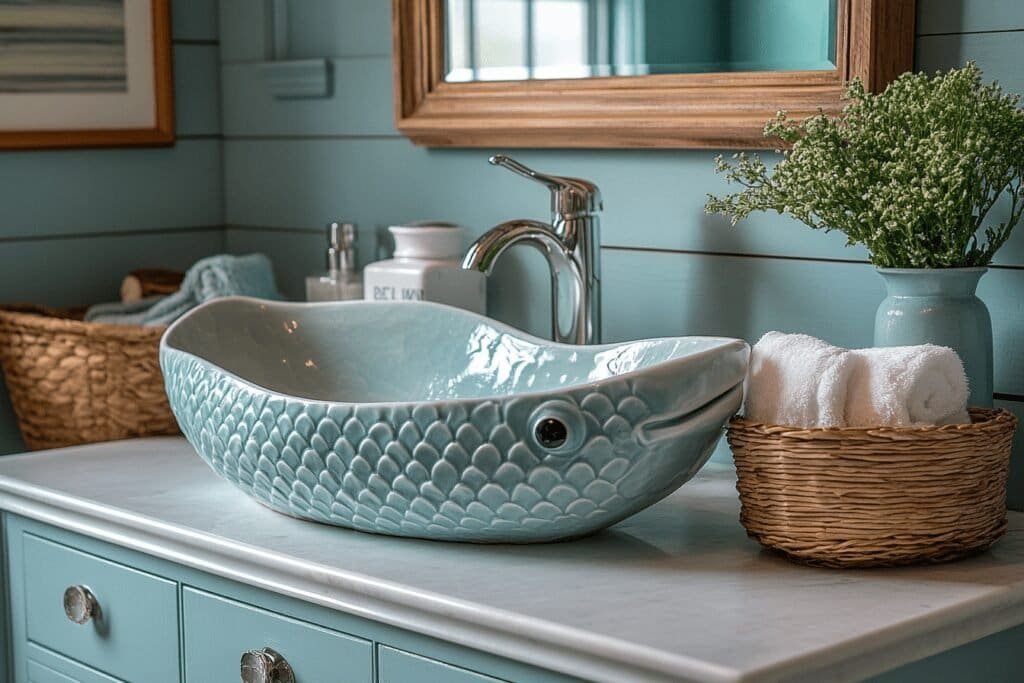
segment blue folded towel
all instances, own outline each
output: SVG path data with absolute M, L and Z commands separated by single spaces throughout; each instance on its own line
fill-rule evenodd
M 128 304 L 117 302 L 98 304 L 89 308 L 84 317 L 87 322 L 129 325 L 167 325 L 196 306 L 215 298 L 237 295 L 278 300 L 282 298 L 275 286 L 271 261 L 264 254 L 251 254 L 244 256 L 216 255 L 196 262 L 187 272 L 179 290 L 171 295 L 149 298 Z

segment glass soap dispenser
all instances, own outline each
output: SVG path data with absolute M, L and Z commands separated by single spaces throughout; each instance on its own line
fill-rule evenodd
M 356 257 L 357 235 L 355 224 L 348 222 L 332 222 L 327 227 L 327 272 L 320 275 L 309 276 L 306 280 L 306 297 L 309 302 L 325 301 L 358 300 L 363 299 L 363 286 L 361 274 L 356 268 Z

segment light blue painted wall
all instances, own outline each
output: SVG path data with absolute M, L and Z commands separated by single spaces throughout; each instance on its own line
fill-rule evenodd
M 263 5 L 246 0 L 173 0 L 179 143 L 168 149 L 0 153 L 0 300 L 37 300 L 53 304 L 83 303 L 112 296 L 123 271 L 143 265 L 184 265 L 226 247 L 237 252 L 261 250 L 273 256 L 281 283 L 289 295 L 302 296 L 302 278 L 322 264 L 320 226 L 331 217 L 353 217 L 361 227 L 364 258 L 370 258 L 375 228 L 428 217 L 458 220 L 474 235 L 501 220 L 517 216 L 547 218 L 547 193 L 485 164 L 489 150 L 429 150 L 413 146 L 394 130 L 392 119 L 389 3 L 378 0 L 294 0 L 288 4 L 290 58 L 328 57 L 332 60 L 333 98 L 276 100 L 267 93 L 258 64 L 268 53 Z M 847 345 L 869 344 L 874 309 L 884 293 L 861 248 L 846 248 L 841 235 L 817 233 L 779 216 L 757 216 L 734 230 L 723 219 L 702 214 L 704 195 L 724 188 L 711 171 L 713 151 L 516 150 L 516 155 L 545 170 L 595 179 L 604 191 L 605 334 L 610 340 L 654 335 L 716 333 L 753 338 L 772 328 L 813 333 Z M 1019 62 L 1024 5 L 1010 0 L 919 0 L 917 67 L 931 71 L 974 59 L 1010 89 L 1024 91 Z M 995 319 L 997 391 L 1002 404 L 1024 416 L 1024 357 L 1013 349 L 1024 328 L 1024 234 L 1021 230 L 1003 250 L 980 290 Z M 530 252 L 510 255 L 490 281 L 491 314 L 537 334 L 547 334 L 549 295 L 543 259 Z M 0 393 L 0 453 L 22 449 L 4 396 Z M 1024 466 L 1013 470 L 1013 501 L 1024 506 Z
M 490 150 L 429 150 L 413 146 L 393 130 L 392 111 L 389 6 L 378 0 L 304 0 L 289 3 L 292 57 L 330 57 L 334 63 L 334 98 L 314 100 L 274 100 L 263 90 L 255 64 L 265 53 L 263 21 L 257 2 L 221 0 L 227 244 L 234 251 L 262 250 L 274 255 L 280 281 L 289 294 L 301 297 L 303 276 L 322 265 L 320 225 L 331 218 L 348 217 L 359 222 L 365 257 L 370 257 L 376 227 L 423 218 L 455 219 L 475 236 L 494 223 L 518 216 L 547 219 L 547 192 L 485 164 Z M 703 215 L 704 194 L 725 189 L 712 170 L 713 151 L 514 150 L 514 155 L 543 170 L 594 179 L 604 192 L 603 253 L 606 337 L 611 340 L 673 334 L 729 334 L 753 340 L 769 328 L 812 333 L 849 346 L 871 343 L 874 311 L 883 296 L 883 287 L 861 248 L 847 248 L 841 235 L 817 233 L 778 215 L 760 215 L 733 229 L 722 218 Z M 1024 92 L 1024 76 L 1020 70 L 1024 4 L 1013 0 L 919 0 L 917 68 L 934 71 L 973 59 L 1010 89 Z M 1017 350 L 1024 326 L 1024 238 L 1022 229 L 999 255 L 996 268 L 982 280 L 981 295 L 991 308 L 995 324 L 997 389 L 1001 404 L 1024 416 L 1024 356 Z M 549 298 L 544 261 L 528 250 L 500 263 L 489 286 L 492 315 L 535 333 L 547 334 Z M 1024 507 L 1024 448 L 1019 447 L 1012 488 L 1014 505 Z
M 678 65 L 685 65 L 685 71 L 718 71 L 828 69 L 835 68 L 832 46 L 834 0 L 730 0 L 726 2 L 719 0 L 648 0 L 643 6 L 643 37 L 644 55 L 652 73 L 672 73 L 678 71 Z
M 177 144 L 166 148 L 33 151 L 0 151 L 0 302 L 24 301 L 60 305 L 77 305 L 116 298 L 122 274 L 139 267 L 184 267 L 202 256 L 223 250 L 223 173 L 219 84 L 220 76 L 216 3 L 211 0 L 172 0 Z M 24 450 L 5 393 L 0 386 L 0 454 Z
M 643 3 L 642 31 L 642 52 L 645 63 L 651 66 L 651 73 L 674 72 L 681 65 L 686 65 L 686 71 L 720 71 L 728 68 L 729 54 L 729 6 L 716 0 L 690 0 L 686 3 L 675 0 L 657 0 Z M 618 26 L 615 31 L 620 40 L 634 31 Z M 632 7 L 633 2 L 613 3 L 613 5 Z
M 767 2 L 760 0 L 731 0 L 729 7 L 732 24 L 730 32 L 730 60 L 734 65 L 733 70 L 756 69 L 833 69 L 835 62 L 834 45 L 836 0 L 774 0 Z

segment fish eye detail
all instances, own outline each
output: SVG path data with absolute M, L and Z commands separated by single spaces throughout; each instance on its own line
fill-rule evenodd
M 535 436 L 539 444 L 545 448 L 556 449 L 564 445 L 568 437 L 568 428 L 564 423 L 556 418 L 550 417 L 541 420 L 535 427 Z
M 555 400 L 544 403 L 533 412 L 529 422 L 530 434 L 538 447 L 552 454 L 565 454 L 578 450 L 585 442 L 585 421 L 578 407 L 566 401 Z

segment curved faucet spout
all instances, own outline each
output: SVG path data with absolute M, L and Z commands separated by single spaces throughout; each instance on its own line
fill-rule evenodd
M 490 276 L 497 259 L 514 244 L 525 243 L 541 251 L 548 260 L 553 272 L 569 267 L 570 256 L 549 225 L 533 220 L 522 219 L 501 223 L 490 230 L 470 245 L 462 264 L 465 269 L 478 270 Z
M 549 265 L 552 279 L 552 316 L 553 338 L 556 342 L 572 344 L 600 344 L 601 332 L 600 262 L 599 218 L 596 214 L 602 207 L 599 190 L 593 183 L 581 179 L 541 174 L 501 154 L 489 159 L 492 164 L 504 167 L 520 175 L 545 185 L 551 192 L 552 219 L 550 224 L 524 219 L 504 222 L 491 229 L 471 245 L 463 261 L 463 268 L 490 274 L 497 260 L 512 246 L 520 243 L 529 245 L 543 253 Z
M 574 255 L 559 238 L 548 224 L 530 220 L 521 219 L 506 222 L 495 226 L 472 244 L 469 248 L 463 262 L 463 268 L 478 270 L 489 275 L 498 259 L 511 247 L 518 244 L 528 245 L 540 251 L 548 262 L 551 274 L 553 335 L 555 340 L 564 343 L 582 344 L 590 341 L 591 333 L 582 303 L 586 298 L 586 283 L 581 266 Z

